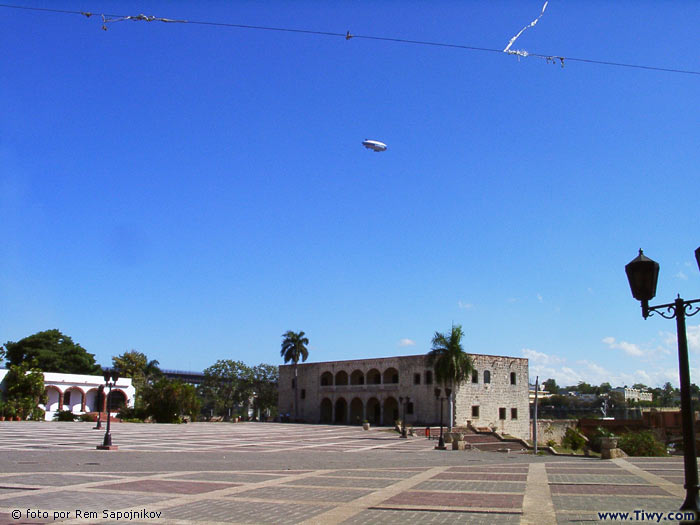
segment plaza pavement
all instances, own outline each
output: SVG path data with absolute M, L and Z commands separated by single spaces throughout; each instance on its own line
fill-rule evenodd
M 380 429 L 365 431 L 358 427 L 261 423 L 197 423 L 184 425 L 112 424 L 112 437 L 118 451 L 95 451 L 104 434 L 89 423 L 0 422 L 0 524 L 40 523 L 181 524 L 390 524 L 399 523 L 458 524 L 533 524 L 619 522 L 626 520 L 601 520 L 597 512 L 629 512 L 634 521 L 654 523 L 657 519 L 633 511 L 675 513 L 684 499 L 682 458 L 630 458 L 608 461 L 588 458 L 536 457 L 518 452 L 435 451 L 435 442 L 419 437 L 400 439 L 395 433 Z

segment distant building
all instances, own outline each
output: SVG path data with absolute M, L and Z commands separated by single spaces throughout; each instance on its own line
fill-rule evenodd
M 123 406 L 134 407 L 135 389 L 132 384 L 132 378 L 120 378 L 112 389 L 107 400 L 107 391 L 100 396 L 99 391 L 100 385 L 104 385 L 104 378 L 100 376 L 81 375 L 44 372 L 45 391 L 47 395 L 47 401 L 45 405 L 38 405 L 46 412 L 45 419 L 50 422 L 59 410 L 70 411 L 77 415 L 92 412 L 106 412 L 108 408 L 111 413 L 117 412 Z M 0 369 L 0 389 L 5 390 L 4 380 L 9 370 Z
M 204 382 L 204 373 L 202 372 L 187 371 L 175 370 L 171 370 L 161 369 L 161 373 L 167 378 L 170 379 L 179 380 L 185 383 L 197 386 Z
M 638 389 L 623 387 L 619 387 L 611 390 L 614 392 L 622 393 L 626 402 L 631 401 L 646 401 L 651 402 L 653 399 L 653 395 L 651 392 L 639 390 Z
M 539 403 L 539 400 L 551 397 L 553 394 L 546 390 L 543 384 L 539 384 L 539 391 L 537 395 L 538 401 Z M 529 403 L 534 405 L 535 397 L 535 384 L 529 384 Z
M 298 386 L 299 418 L 308 422 L 321 423 L 358 424 L 365 420 L 378 425 L 393 425 L 395 420 L 405 418 L 408 424 L 437 425 L 440 420 L 440 402 L 435 395 L 436 384 L 433 370 L 426 365 L 426 355 L 298 364 Z M 454 422 L 456 426 L 487 427 L 525 439 L 529 438 L 528 359 L 521 358 L 470 354 L 475 368 L 474 374 L 466 381 L 455 388 Z M 279 369 L 279 413 L 294 416 L 294 365 L 281 365 Z M 448 421 L 448 403 L 443 401 L 444 423 Z M 409 403 L 399 401 L 408 397 Z

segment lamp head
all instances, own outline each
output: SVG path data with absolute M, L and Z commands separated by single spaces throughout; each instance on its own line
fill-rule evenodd
M 112 373 L 112 378 L 114 383 L 116 383 L 118 381 L 119 377 L 119 371 L 116 369 L 114 369 Z
M 111 373 L 111 370 L 107 369 L 103 369 L 103 377 L 105 382 L 109 382 Z
M 638 300 L 643 302 L 647 302 L 655 297 L 659 271 L 659 264 L 643 255 L 641 248 L 638 256 L 625 266 L 625 270 L 633 297 Z

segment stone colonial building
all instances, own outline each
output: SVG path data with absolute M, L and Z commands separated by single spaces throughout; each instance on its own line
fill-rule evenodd
M 120 378 L 109 395 L 109 400 L 106 391 L 101 395 L 98 388 L 105 383 L 102 376 L 43 372 L 47 401 L 45 405 L 39 405 L 45 412 L 45 419 L 50 422 L 59 410 L 66 410 L 78 415 L 90 412 L 106 412 L 108 408 L 111 414 L 116 414 L 121 406 L 134 407 L 135 389 L 130 378 Z M 0 389 L 4 390 L 4 380 L 8 370 L 0 368 Z
M 395 420 L 405 418 L 408 424 L 438 425 L 440 420 L 440 402 L 435 396 L 434 389 L 442 386 L 435 383 L 433 370 L 427 366 L 425 355 L 313 363 L 298 364 L 298 417 L 306 422 L 322 423 L 359 424 L 365 419 L 376 425 L 393 425 Z M 528 360 L 523 358 L 470 354 L 475 370 L 471 378 L 456 388 L 454 408 L 454 425 L 463 426 L 469 423 L 476 427 L 488 427 L 525 439 L 529 438 Z M 294 365 L 280 365 L 279 370 L 279 413 L 294 416 Z M 443 401 L 443 422 L 448 422 L 448 401 Z

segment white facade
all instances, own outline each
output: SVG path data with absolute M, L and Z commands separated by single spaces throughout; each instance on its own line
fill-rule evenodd
M 106 411 L 106 394 L 109 389 L 105 388 L 105 395 L 100 399 L 102 407 L 98 407 L 98 393 L 100 385 L 105 385 L 104 378 L 100 376 L 43 372 L 47 401 L 45 405 L 38 405 L 46 411 L 45 418 L 49 422 L 59 410 L 69 410 L 75 414 L 84 414 L 90 412 Z M 115 405 L 124 404 L 129 407 L 134 407 L 135 389 L 130 378 L 120 378 L 112 389 L 109 400 L 115 400 L 109 404 L 113 409 Z M 3 385 L 8 370 L 0 368 L 0 385 Z M 109 413 L 115 413 L 114 409 Z
M 625 401 L 653 401 L 653 395 L 651 392 L 638 390 L 639 389 L 618 387 L 612 390 L 623 394 Z

